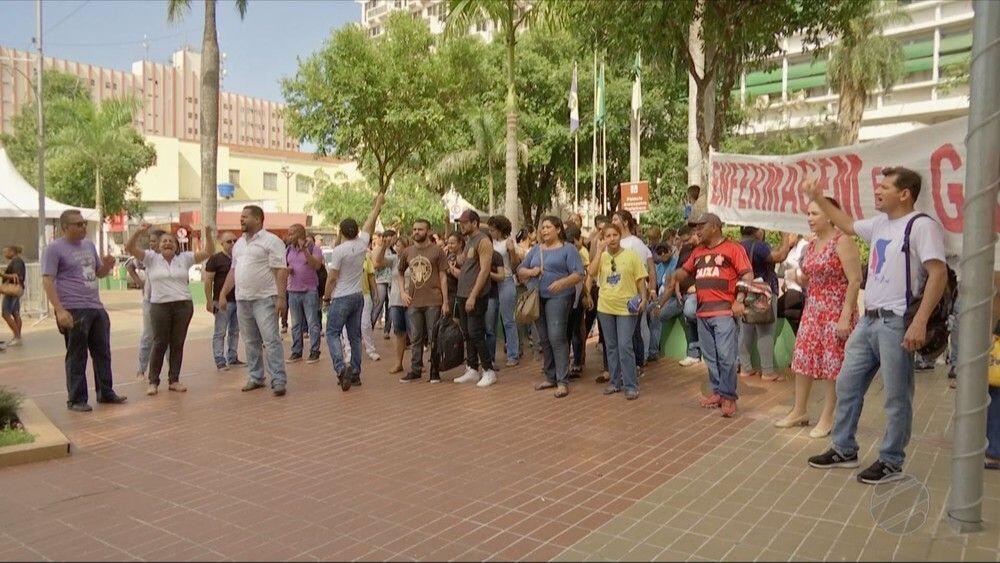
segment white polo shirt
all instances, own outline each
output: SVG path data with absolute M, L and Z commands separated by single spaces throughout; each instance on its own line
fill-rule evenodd
M 262 229 L 252 236 L 245 234 L 235 242 L 232 252 L 232 265 L 235 281 L 235 296 L 237 301 L 252 301 L 276 296 L 278 292 L 272 268 L 286 268 L 285 254 L 286 246 L 280 238 L 266 230 Z

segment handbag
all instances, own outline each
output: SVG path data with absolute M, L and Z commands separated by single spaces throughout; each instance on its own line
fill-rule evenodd
M 534 287 L 527 288 L 517 299 L 515 306 L 515 320 L 518 324 L 525 325 L 532 324 L 537 321 L 540 316 L 540 295 L 539 288 L 541 281 L 541 273 L 538 282 Z M 537 250 L 539 250 L 542 272 L 544 272 L 544 252 L 540 245 Z
M 751 282 L 739 281 L 738 287 L 747 293 L 744 302 L 746 309 L 743 319 L 743 321 L 749 324 L 770 324 L 775 322 L 774 310 L 772 304 L 772 294 L 770 285 L 766 282 L 756 280 Z
M 14 282 L 3 281 L 0 285 L 0 295 L 17 298 L 22 296 L 24 289 L 19 282 L 17 275 L 12 275 Z
M 954 271 L 946 265 L 947 277 L 945 290 L 927 322 L 925 345 L 917 352 L 927 360 L 937 357 L 943 352 L 948 343 L 950 332 L 948 326 L 948 319 L 951 313 L 957 293 L 957 278 Z M 908 329 L 921 305 L 922 296 L 914 296 L 911 288 L 910 265 L 910 236 L 913 225 L 917 219 L 925 217 L 933 221 L 931 217 L 923 213 L 919 213 L 909 220 L 905 228 L 902 249 L 905 259 L 906 283 L 906 298 L 907 306 L 904 317 L 905 328 Z

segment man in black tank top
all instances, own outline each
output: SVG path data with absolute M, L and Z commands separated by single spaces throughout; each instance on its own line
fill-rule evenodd
M 466 238 L 465 250 L 459 258 L 460 270 L 457 289 L 459 322 L 466 341 L 466 351 L 467 369 L 464 375 L 454 380 L 457 383 L 477 382 L 477 386 L 486 387 L 496 382 L 496 375 L 486 347 L 485 330 L 485 318 L 488 304 L 489 276 L 493 247 L 489 237 L 480 231 L 480 218 L 475 211 L 466 210 L 458 219 L 461 231 Z M 481 367 L 483 371 L 481 378 L 479 371 Z

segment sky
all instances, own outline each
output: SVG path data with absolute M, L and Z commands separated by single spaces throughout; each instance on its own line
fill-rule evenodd
M 295 74 L 298 57 L 305 57 L 319 49 L 332 30 L 360 20 L 361 6 L 353 0 L 249 0 L 246 19 L 241 21 L 231 0 L 219 0 L 217 4 L 217 21 L 220 50 L 227 55 L 224 66 L 227 72 L 222 85 L 223 90 L 276 101 L 282 101 L 280 79 Z M 201 2 L 193 0 L 190 13 L 179 23 L 167 22 L 167 0 L 43 0 L 43 44 L 45 55 L 123 70 L 130 70 L 132 62 L 143 59 L 147 49 L 142 45 L 144 34 L 148 39 L 148 59 L 169 64 L 170 54 L 187 44 L 200 51 L 204 8 Z M 23 50 L 32 50 L 36 27 L 36 3 L 32 0 L 0 0 L 0 45 Z

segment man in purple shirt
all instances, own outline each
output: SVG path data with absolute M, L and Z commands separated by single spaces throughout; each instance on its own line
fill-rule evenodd
M 292 318 L 292 353 L 288 359 L 288 363 L 297 362 L 302 359 L 303 345 L 303 333 L 308 329 L 311 349 L 307 363 L 315 363 L 319 361 L 320 353 L 320 315 L 317 270 L 324 267 L 322 251 L 307 236 L 304 226 L 295 223 L 289 229 L 286 257 L 289 272 L 287 286 L 289 312 Z
M 59 330 L 64 336 L 67 351 L 65 364 L 68 396 L 67 406 L 71 411 L 88 412 L 93 408 L 89 405 L 86 375 L 87 354 L 89 349 L 94 364 L 95 382 L 98 403 L 122 404 L 127 398 L 113 391 L 110 344 L 110 319 L 100 299 L 97 280 L 108 275 L 116 265 L 114 257 L 106 255 L 101 259 L 93 243 L 85 239 L 87 223 L 78 210 L 66 210 L 59 218 L 64 236 L 47 246 L 42 261 L 43 286 L 48 299 L 53 305 Z

